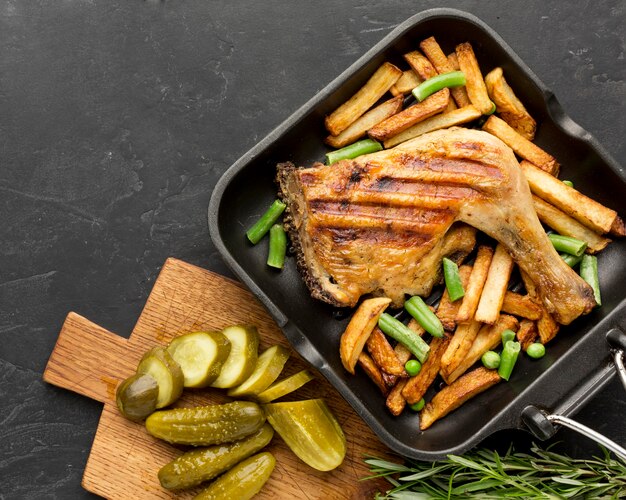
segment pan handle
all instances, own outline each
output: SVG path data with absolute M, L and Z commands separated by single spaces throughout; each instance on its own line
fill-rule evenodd
M 567 427 L 595 441 L 609 450 L 626 462 L 626 449 L 605 436 L 590 428 L 563 415 L 555 414 L 541 410 L 535 406 L 529 405 L 522 412 L 522 419 L 527 426 L 535 436 L 542 440 L 552 437 L 557 431 L 555 425 L 559 425 Z M 626 369 L 624 365 L 624 358 L 626 350 L 626 334 L 620 330 L 616 329 L 612 329 L 606 334 L 607 341 L 611 347 L 611 351 L 615 364 L 616 370 L 626 391 Z

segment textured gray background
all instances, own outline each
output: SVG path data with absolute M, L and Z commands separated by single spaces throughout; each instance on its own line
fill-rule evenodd
M 482 1 L 434 2 L 350 0 L 339 2 L 194 0 L 161 2 L 132 0 L 0 0 L 0 498 L 87 498 L 79 483 L 100 414 L 99 404 L 44 384 L 40 378 L 66 312 L 74 310 L 122 336 L 129 334 L 165 258 L 171 255 L 230 276 L 209 240 L 205 211 L 215 182 L 230 164 L 404 19 L 425 8 L 448 6 L 468 10 L 490 24 L 556 94 L 571 117 L 596 136 L 614 158 L 624 157 L 624 37 L 626 13 L 624 1 Z M 581 420 L 625 443 L 624 394 L 615 382 L 578 415 Z M 583 442 L 562 431 L 570 452 L 582 452 Z M 495 439 L 504 442 L 520 434 L 500 434 Z

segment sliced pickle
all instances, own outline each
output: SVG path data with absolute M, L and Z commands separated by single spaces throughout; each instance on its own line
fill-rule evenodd
M 249 500 L 259 493 L 273 472 L 276 462 L 274 456 L 268 452 L 264 452 L 253 456 L 241 462 L 232 468 L 216 480 L 207 488 L 194 497 L 194 500 Z
M 123 416 L 134 421 L 142 421 L 155 411 L 156 407 L 159 388 L 155 379 L 150 374 L 135 374 L 122 382 L 118 387 L 116 393 L 116 402 L 119 409 Z
M 224 363 L 228 357 L 231 349 L 230 341 L 221 332 L 193 332 L 174 338 L 166 349 L 180 366 L 184 376 L 184 387 L 197 388 L 206 387 L 218 377 Z
M 156 408 L 162 408 L 171 404 L 177 400 L 182 394 L 184 377 L 181 368 L 164 347 L 159 346 L 152 349 L 145 354 L 138 365 L 137 374 L 148 374 L 154 378 L 158 385 L 158 394 Z
M 269 387 L 279 376 L 289 356 L 289 350 L 280 345 L 276 345 L 269 348 L 260 355 L 258 359 L 253 374 L 240 385 L 229 390 L 228 395 L 232 397 L 246 397 L 255 396 Z
M 164 488 L 171 489 L 180 489 L 193 487 L 203 482 L 211 480 L 243 460 L 264 448 L 271 440 L 274 434 L 273 428 L 267 422 L 255 433 L 243 439 L 230 444 L 216 445 L 211 447 L 194 450 L 185 453 L 160 469 L 158 473 L 159 481 Z
M 328 471 L 340 466 L 346 454 L 346 438 L 339 424 L 322 398 L 303 401 L 274 403 L 263 405 L 268 421 L 289 447 L 298 457 L 310 466 L 321 471 Z
M 178 408 L 170 410 L 158 411 L 148 417 L 145 424 L 148 432 L 153 436 L 171 443 L 198 446 L 207 446 L 237 441 L 257 431 L 265 422 L 265 416 L 258 404 L 251 402 L 237 401 L 225 404 L 191 408 Z
M 243 325 L 238 325 L 225 328 L 222 332 L 231 343 L 231 348 L 230 353 L 223 365 L 220 374 L 211 384 L 212 387 L 221 388 L 231 388 L 241 384 L 251 375 L 254 370 L 257 361 L 258 355 L 259 334 L 257 328 L 253 326 Z
M 267 403 L 284 396 L 298 389 L 315 378 L 308 370 L 303 370 L 281 381 L 275 383 L 259 394 L 256 398 L 260 403 Z

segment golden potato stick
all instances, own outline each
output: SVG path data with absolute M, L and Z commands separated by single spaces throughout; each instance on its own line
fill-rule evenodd
M 482 115 L 475 107 L 470 105 L 429 118 L 384 141 L 384 147 L 389 148 L 413 138 L 422 135 L 426 133 L 445 128 L 466 123 L 478 118 Z
M 402 109 L 403 101 L 403 97 L 399 96 L 388 100 L 377 106 L 366 113 L 354 122 L 337 136 L 330 135 L 325 139 L 325 143 L 334 148 L 341 148 L 348 145 L 365 136 L 368 130 L 387 118 L 397 113 Z
M 422 80 L 426 80 L 435 76 L 438 74 L 436 70 L 428 59 L 418 51 L 415 51 L 408 53 L 403 56 L 406 61 L 412 69 Z
M 412 357 L 412 353 L 402 343 L 397 343 L 394 349 L 395 354 L 402 365 L 404 366 L 408 360 Z M 400 377 L 388 374 L 383 371 L 383 378 L 388 387 L 394 387 Z M 407 326 L 413 330 L 419 335 L 422 336 L 426 331 L 412 318 L 410 323 Z M 408 377 L 408 373 L 404 372 L 403 377 Z
M 422 82 L 422 79 L 411 69 L 404 71 L 402 75 L 394 85 L 389 89 L 393 96 L 398 96 L 410 93 L 410 92 Z
M 383 378 L 382 374 L 380 370 L 376 365 L 370 356 L 363 352 L 362 351 L 358 358 L 358 363 L 365 372 L 369 377 L 378 387 L 385 396 L 388 394 L 389 390 Z
M 396 354 L 396 353 L 384 334 L 378 327 L 375 327 L 368 339 L 366 344 L 369 353 L 372 359 L 382 371 L 392 375 L 401 376 L 407 376 L 404 367 L 404 363 L 401 363 Z
M 395 385 L 389 393 L 386 400 L 386 405 L 390 411 L 394 416 L 400 415 L 404 409 L 406 405 L 406 401 L 402 394 L 402 391 L 406 384 L 408 379 L 401 378 L 397 381 Z
M 474 317 L 487 276 L 489 268 L 493 255 L 493 248 L 483 245 L 478 249 L 468 284 L 465 290 L 465 295 L 456 317 L 456 323 L 464 323 L 469 321 Z
M 386 119 L 369 130 L 368 134 L 371 138 L 382 141 L 400 133 L 410 127 L 446 109 L 449 101 L 450 91 L 446 87 L 440 91 L 430 96 L 423 101 L 413 105 Z
M 528 295 L 521 295 L 510 291 L 506 291 L 502 305 L 501 312 L 524 318 L 531 320 L 536 320 L 540 318 L 542 314 L 542 308 Z
M 384 62 L 362 88 L 347 101 L 325 118 L 325 124 L 327 129 L 331 134 L 336 136 L 344 130 L 361 116 L 379 100 L 402 75 L 402 71 L 391 63 Z
M 483 324 L 472 319 L 468 322 L 459 325 L 456 330 L 452 338 L 446 351 L 442 357 L 440 371 L 445 380 L 446 378 L 460 366 L 467 354 L 470 350 L 477 335 Z
M 455 70 L 435 39 L 434 37 L 429 37 L 421 42 L 420 45 L 421 50 L 433 65 L 439 74 L 451 72 Z M 464 86 L 450 89 L 453 98 L 457 105 L 461 107 L 471 104 Z
M 478 63 L 471 45 L 466 42 L 456 46 L 456 52 L 460 69 L 465 74 L 466 80 L 466 89 L 470 102 L 483 114 L 491 113 L 493 105 L 489 97 L 485 83 Z
M 504 78 L 502 68 L 498 67 L 486 75 L 485 82 L 489 96 L 496 105 L 496 110 L 502 119 L 521 135 L 527 139 L 533 141 L 536 130 L 536 122 L 528 112 L 522 103 L 515 94 Z
M 370 335 L 377 324 L 378 318 L 392 300 L 382 297 L 380 298 L 366 299 L 361 304 L 351 319 L 340 340 L 340 357 L 344 366 L 348 372 L 354 374 L 354 368 L 357 362 L 359 355 L 362 351 Z
M 412 355 L 408 348 L 399 342 L 394 348 L 396 355 L 400 362 L 404 365 L 410 359 Z M 426 331 L 419 325 L 417 323 L 413 318 L 407 326 L 417 333 L 418 335 L 422 336 Z M 412 327 L 411 323 L 413 323 L 419 327 L 419 330 Z
M 562 235 L 569 236 L 587 242 L 588 246 L 586 251 L 591 254 L 596 253 L 604 249 L 612 240 L 599 235 L 559 209 L 535 195 L 533 195 L 533 204 L 539 220 Z
M 505 314 L 501 314 L 497 322 L 493 325 L 483 325 L 476 336 L 469 351 L 458 367 L 448 374 L 442 373 L 445 381 L 449 384 L 458 378 L 480 359 L 485 352 L 493 349 L 501 343 L 501 335 L 504 330 L 509 329 L 517 332 L 519 325 L 518 321 L 515 317 Z
M 420 429 L 424 430 L 428 428 L 437 420 L 463 405 L 465 402 L 496 384 L 501 380 L 497 370 L 489 370 L 484 367 L 480 367 L 468 373 L 451 385 L 443 388 L 440 392 L 436 394 L 420 413 Z
M 610 234 L 620 237 L 622 237 L 626 236 L 626 225 L 622 219 L 618 216 L 617 216 L 612 225 L 610 230 Z
M 535 322 L 527 319 L 523 319 L 520 323 L 519 329 L 516 335 L 518 343 L 520 342 L 522 350 L 525 351 L 527 350 L 529 345 L 535 342 L 538 334 L 537 327 Z
M 538 321 L 537 319 L 537 328 L 539 340 L 542 344 L 545 344 L 554 338 L 557 334 L 560 328 L 560 326 L 555 320 L 545 307 L 541 307 L 543 308 L 542 315 Z
M 520 274 L 528 295 L 530 296 L 538 302 L 542 302 L 538 294 L 536 287 L 534 283 L 530 278 L 527 273 L 520 269 Z
M 456 318 L 458 311 L 462 304 L 462 300 L 456 300 L 455 302 L 451 302 L 449 296 L 448 291 L 445 287 L 443 294 L 435 313 L 441 322 L 445 330 L 452 331 L 456 328 Z M 468 265 L 464 265 L 459 268 L 459 273 L 464 290 L 467 289 L 470 276 L 472 272 L 472 267 Z
M 441 338 L 434 337 L 430 344 L 430 352 L 420 371 L 416 376 L 409 378 L 407 383 L 402 391 L 402 395 L 409 404 L 414 404 L 420 401 L 428 389 L 435 379 L 440 369 L 441 358 L 448 346 L 450 339 L 447 335 Z
M 491 261 L 487 277 L 476 311 L 475 316 L 476 320 L 484 323 L 491 324 L 495 323 L 499 315 L 513 267 L 514 261 L 503 245 L 498 244 Z
M 517 132 L 504 121 L 496 116 L 492 115 L 487 119 L 482 128 L 484 130 L 499 138 L 512 149 L 518 155 L 524 159 L 529 161 L 536 165 L 542 170 L 553 176 L 557 176 L 560 167 L 555 158 L 521 135 Z
M 528 161 L 522 161 L 520 164 L 532 192 L 539 197 L 560 209 L 581 223 L 597 232 L 604 234 L 609 232 L 617 216 L 615 211 L 606 207 L 565 184 Z

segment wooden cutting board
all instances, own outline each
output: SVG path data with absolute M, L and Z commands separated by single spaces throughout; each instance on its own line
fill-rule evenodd
M 191 498 L 199 489 L 174 494 L 162 488 L 157 479 L 158 469 L 180 454 L 182 450 L 150 436 L 142 425 L 128 421 L 120 415 L 115 404 L 115 391 L 119 382 L 134 373 L 140 357 L 155 345 L 168 343 L 174 336 L 192 331 L 218 329 L 234 324 L 255 324 L 260 331 L 262 349 L 277 343 L 289 346 L 279 329 L 263 307 L 252 294 L 235 281 L 175 259 L 168 259 L 163 267 L 139 319 L 127 341 L 73 312 L 67 316 L 43 376 L 44 381 L 102 402 L 104 406 L 81 485 L 89 491 L 110 499 L 149 498 Z M 277 466 L 258 498 L 338 499 L 372 498 L 376 491 L 387 489 L 388 483 L 381 480 L 358 481 L 369 473 L 361 458 L 366 454 L 392 458 L 390 452 L 324 378 L 318 374 L 317 380 L 306 385 L 296 393 L 297 399 L 323 397 L 338 419 L 346 435 L 348 448 L 344 463 L 334 471 L 324 473 L 312 469 L 297 458 L 276 434 L 268 448 L 277 458 Z M 176 406 L 197 406 L 228 401 L 222 391 L 212 389 L 187 390 Z M 293 352 L 284 374 L 289 375 L 309 366 Z

